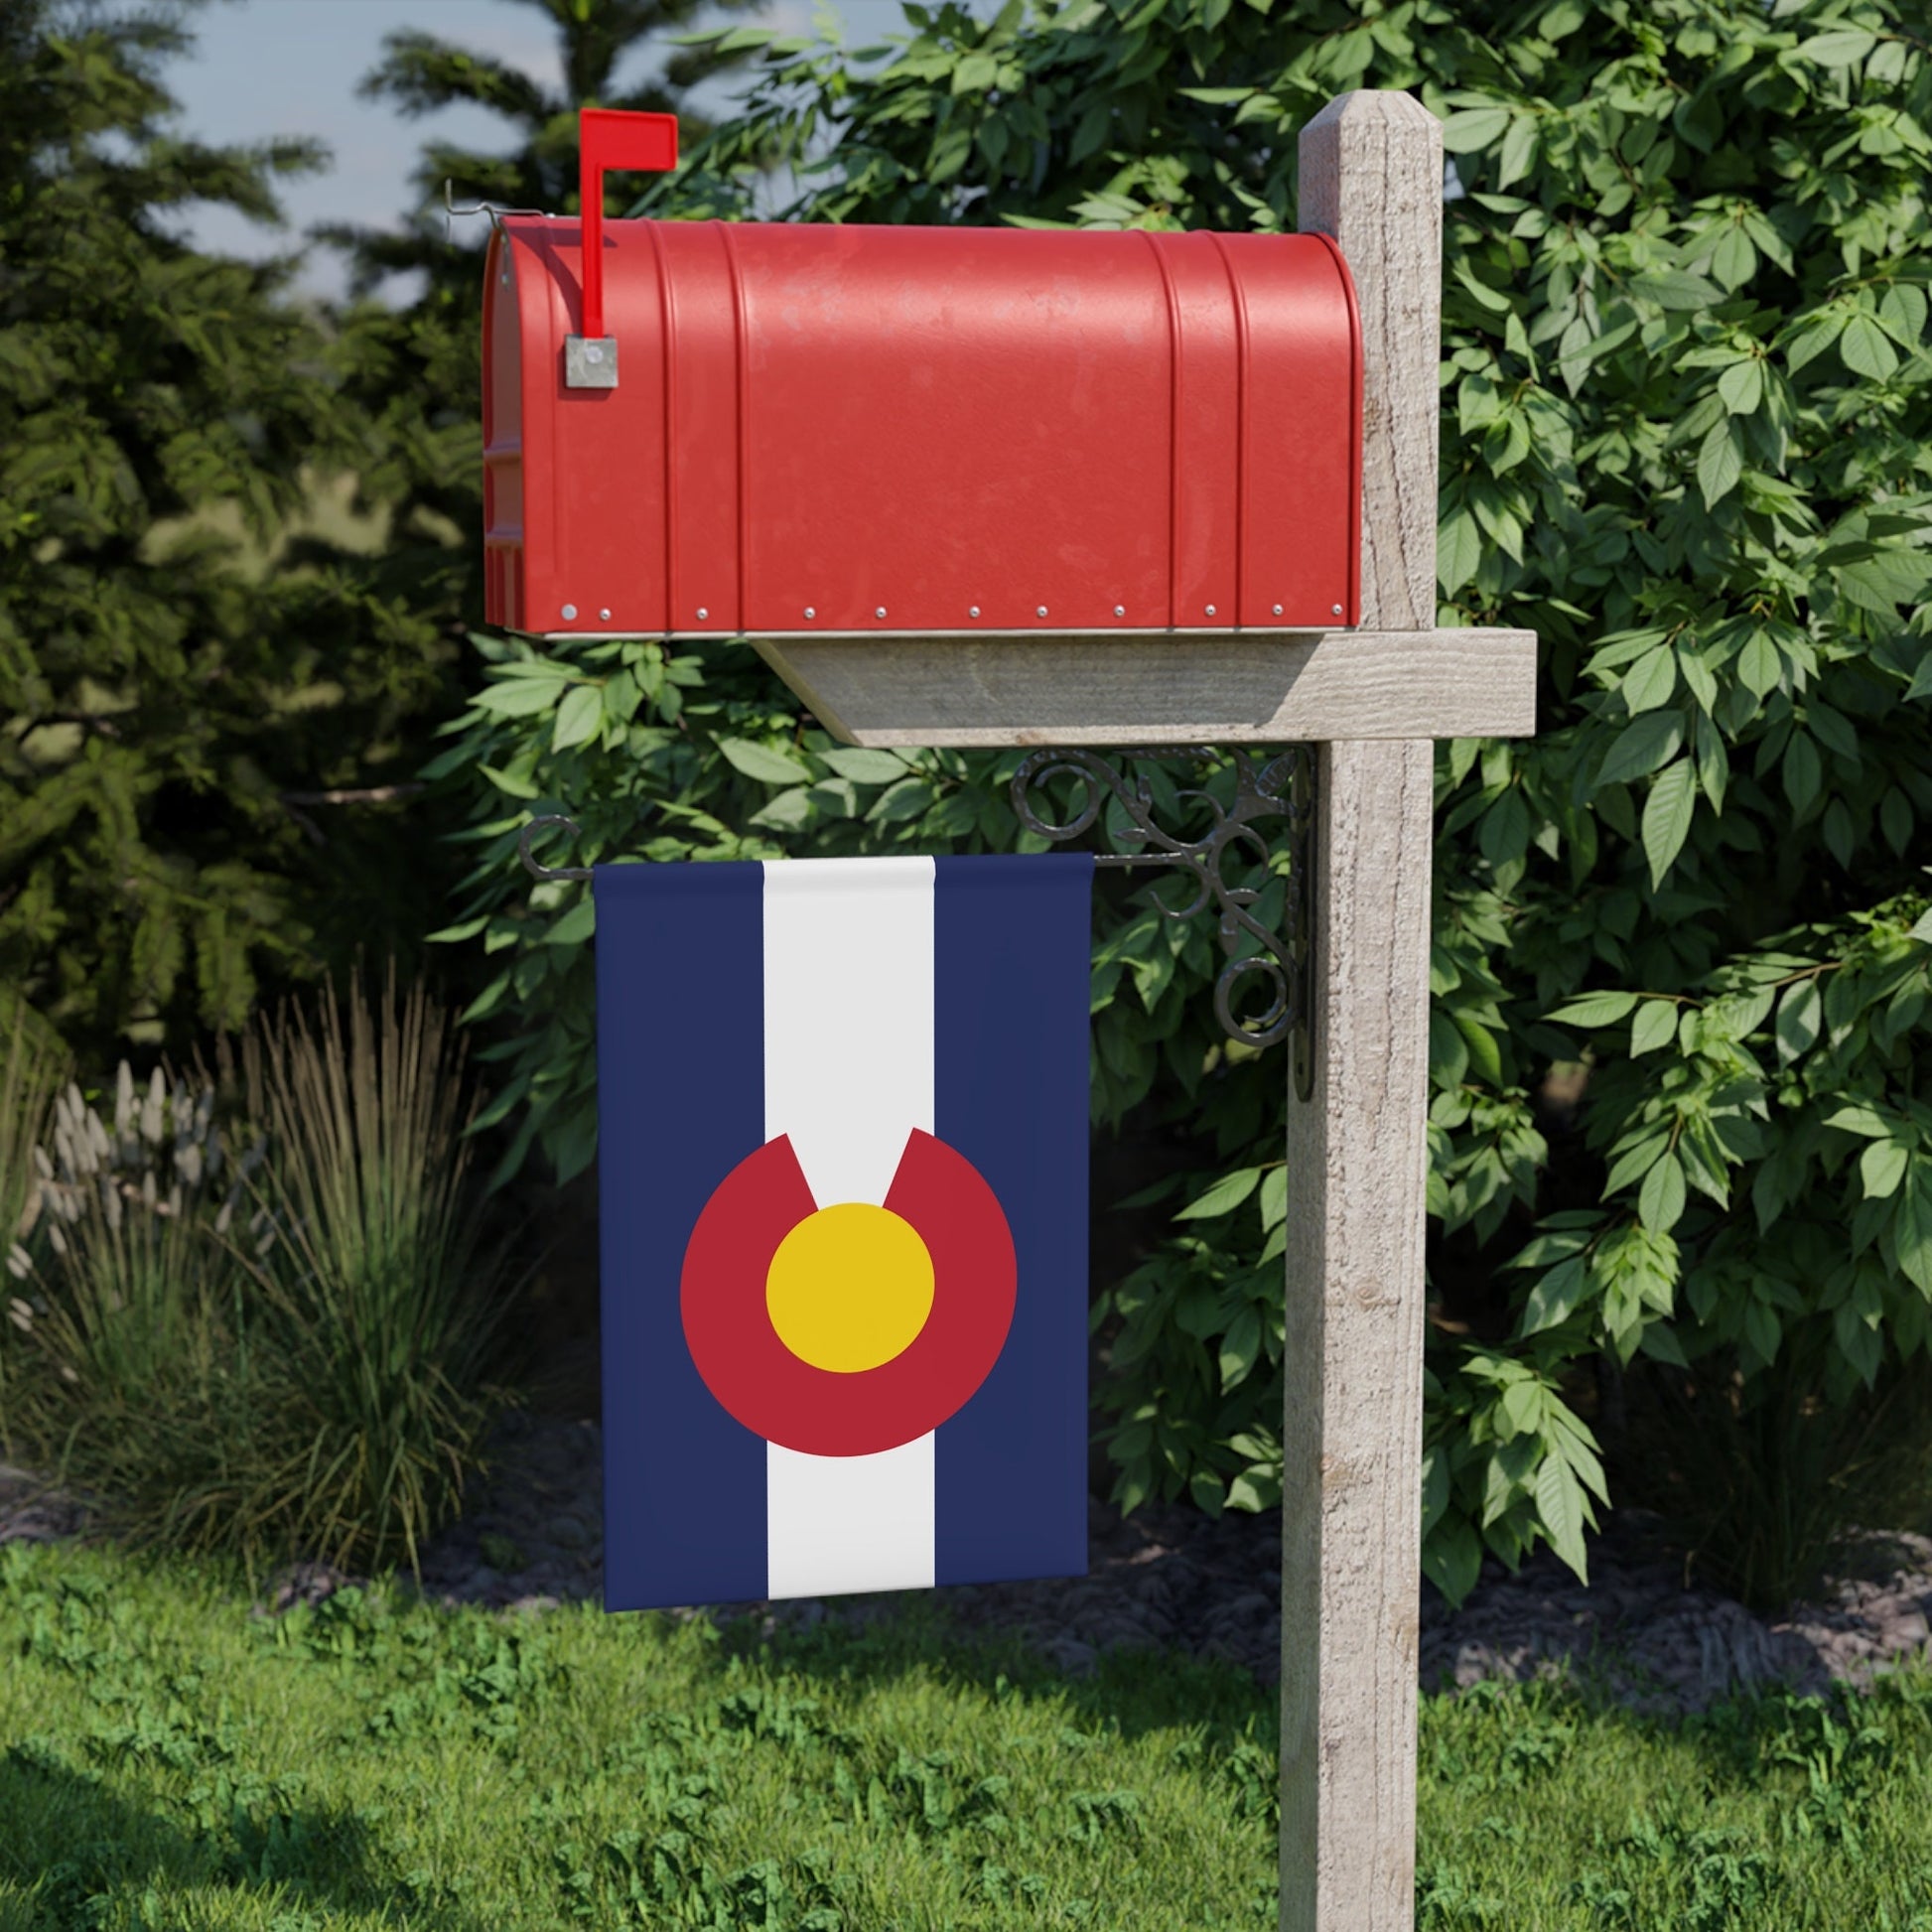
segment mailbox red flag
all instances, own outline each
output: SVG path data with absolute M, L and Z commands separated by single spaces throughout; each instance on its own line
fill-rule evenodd
M 678 154 L 677 123 L 674 115 L 586 108 L 580 113 L 580 202 L 584 234 L 583 334 L 586 339 L 604 338 L 603 184 L 606 172 L 624 170 L 666 172 L 675 168 Z

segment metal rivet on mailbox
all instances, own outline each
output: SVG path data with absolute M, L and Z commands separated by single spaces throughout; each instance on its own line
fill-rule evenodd
M 609 621 L 612 617 L 612 611 L 608 608 L 602 608 L 599 613 L 600 621 Z
M 1048 614 L 1047 606 L 1039 606 L 1036 611 L 1036 616 L 1042 619 L 1046 618 Z
M 562 608 L 562 616 L 565 621 L 574 621 L 577 616 L 577 608 L 572 604 L 565 604 Z
M 803 613 L 803 617 L 808 621 L 814 620 L 816 615 L 814 607 L 805 607 Z
M 1281 617 L 1284 613 L 1284 606 L 1278 603 L 1272 607 L 1274 617 Z
M 1341 604 L 1336 604 L 1331 607 L 1332 615 L 1338 618 L 1342 616 L 1343 612 L 1343 608 Z
M 887 612 L 886 607 L 878 607 L 875 613 L 876 619 L 882 620 L 887 617 Z
M 698 621 L 703 621 L 708 620 L 708 609 L 701 607 L 696 611 L 696 617 Z
M 978 619 L 981 615 L 981 607 L 974 605 L 969 608 L 969 617 L 973 619 Z
M 1125 607 L 1117 605 L 1114 609 L 1114 614 L 1117 619 L 1125 617 Z
M 1204 613 L 1207 617 L 1211 618 L 1216 615 L 1216 607 L 1210 604 L 1204 607 Z

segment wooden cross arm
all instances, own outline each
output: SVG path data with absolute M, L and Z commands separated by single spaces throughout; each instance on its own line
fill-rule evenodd
M 1326 742 L 1530 736 L 1535 730 L 1536 638 L 1530 630 L 1470 629 L 923 635 L 789 635 L 753 641 L 762 657 L 837 738 L 860 747 L 985 747 Z

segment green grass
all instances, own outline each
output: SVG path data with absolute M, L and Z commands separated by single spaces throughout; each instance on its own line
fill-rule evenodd
M 1114 1659 L 1094 1680 L 1069 1685 L 1016 1654 L 953 1642 L 918 1602 L 871 1631 L 778 1636 L 575 1609 L 515 1620 L 352 1594 L 279 1620 L 259 1618 L 216 1573 L 97 1551 L 0 1550 L 0 1932 L 350 1928 L 753 1927 L 799 1932 L 1048 1925 L 1201 1929 L 1273 1924 L 1273 1699 L 1230 1670 L 1164 1659 Z M 1445 1928 L 1932 1929 L 1932 1679 L 1913 1675 L 1842 1706 L 1775 1697 L 1673 1727 L 1597 1711 L 1549 1688 L 1425 1702 L 1418 1925 Z

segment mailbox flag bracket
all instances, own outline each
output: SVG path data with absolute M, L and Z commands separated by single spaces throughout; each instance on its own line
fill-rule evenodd
M 565 384 L 574 389 L 605 389 L 618 387 L 617 340 L 606 333 L 604 302 L 604 179 L 607 172 L 629 170 L 667 173 L 677 164 L 678 133 L 675 115 L 589 108 L 580 111 L 580 201 L 582 231 L 581 335 L 565 339 Z

